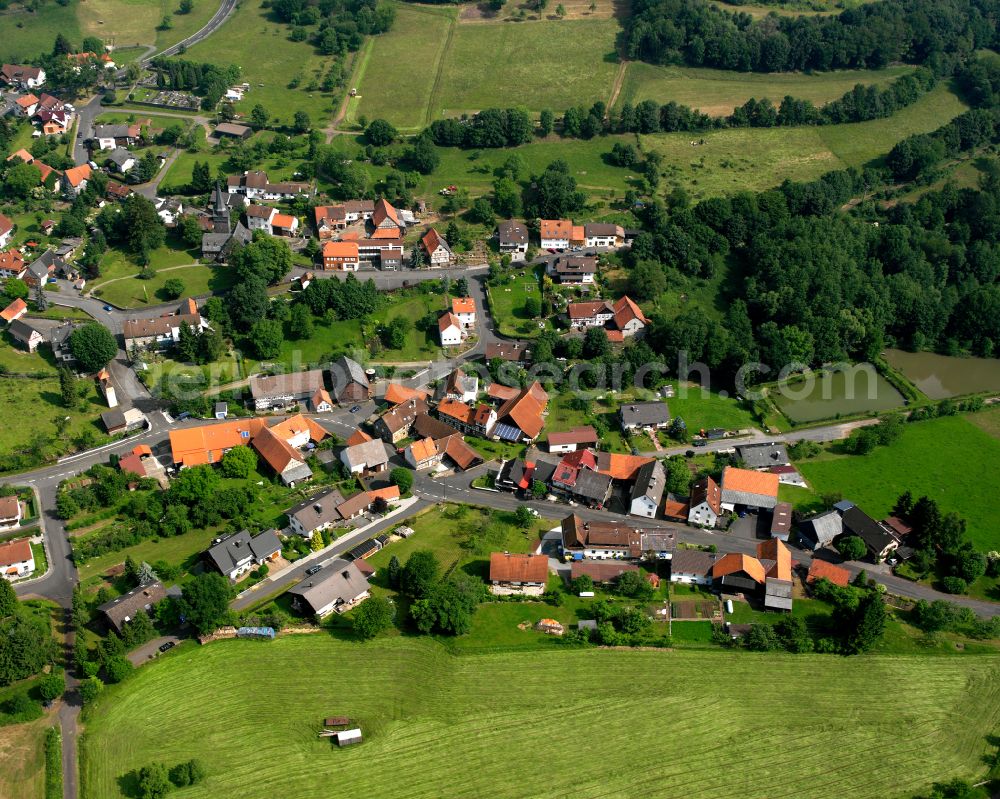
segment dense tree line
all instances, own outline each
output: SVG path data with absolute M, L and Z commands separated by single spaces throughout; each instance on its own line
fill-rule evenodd
M 440 146 L 450 146 L 470 148 L 496 148 L 517 146 L 531 141 L 533 133 L 533 125 L 527 111 L 517 108 L 491 108 L 483 110 L 471 117 L 455 118 L 436 120 L 428 128 L 434 143 Z
M 56 650 L 48 622 L 33 614 L 18 601 L 12 585 L 3 579 L 0 583 L 0 687 L 36 674 L 53 661 Z
M 332 312 L 335 318 L 341 320 L 362 318 L 378 310 L 382 305 L 384 299 L 371 279 L 361 282 L 352 274 L 348 274 L 344 281 L 334 280 L 312 280 L 301 296 L 301 301 L 318 317 Z
M 157 87 L 191 92 L 202 98 L 202 107 L 207 110 L 213 109 L 229 88 L 240 81 L 240 68 L 235 65 L 219 65 L 195 62 L 174 58 L 158 58 L 153 60 L 152 64 L 157 74 Z
M 373 0 L 324 0 L 314 3 L 303 0 L 274 0 L 271 5 L 274 14 L 282 21 L 293 26 L 293 40 L 304 40 L 310 38 L 306 28 L 317 27 L 311 39 L 323 55 L 341 55 L 358 50 L 361 46 L 365 36 L 383 33 L 391 29 L 395 16 L 395 10 L 391 5 Z
M 772 72 L 800 70 L 876 69 L 898 61 L 927 65 L 939 74 L 949 74 L 957 61 L 980 47 L 991 47 L 996 41 L 996 22 L 998 7 L 996 0 L 883 0 L 849 9 L 835 16 L 771 16 L 755 21 L 749 14 L 729 12 L 701 0 L 637 0 L 625 30 L 625 49 L 627 57 L 660 64 L 679 63 L 742 71 Z

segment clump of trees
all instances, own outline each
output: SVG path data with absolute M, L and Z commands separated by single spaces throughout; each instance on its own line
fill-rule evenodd
M 488 590 L 481 579 L 462 573 L 455 573 L 443 578 L 436 556 L 429 550 L 418 550 L 409 557 L 405 565 L 398 569 L 398 589 L 412 600 L 410 607 L 410 620 L 419 631 L 426 634 L 461 635 L 469 631 L 478 604 L 488 598 Z
M 41 672 L 45 666 L 54 663 L 56 650 L 49 623 L 46 618 L 33 613 L 17 599 L 12 585 L 6 580 L 0 580 L 0 686 L 5 686 Z
M 526 110 L 518 108 L 487 108 L 470 117 L 464 116 L 458 119 L 453 118 L 434 121 L 428 129 L 433 142 L 440 146 L 451 146 L 469 148 L 490 148 L 513 147 L 530 142 L 533 137 L 533 125 Z
M 195 62 L 176 58 L 156 58 L 151 65 L 156 71 L 158 88 L 188 91 L 202 98 L 202 108 L 206 110 L 214 109 L 229 87 L 240 81 L 240 68 L 235 65 L 219 65 Z
M 168 770 L 167 766 L 161 762 L 155 762 L 141 767 L 135 774 L 136 791 L 139 799 L 163 799 L 174 787 L 181 788 L 200 783 L 206 777 L 206 771 L 200 760 L 194 759 L 174 765 Z

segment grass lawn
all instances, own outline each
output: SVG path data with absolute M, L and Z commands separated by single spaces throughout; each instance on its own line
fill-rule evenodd
M 944 511 L 953 511 L 967 519 L 969 537 L 979 550 L 986 551 L 1000 548 L 1000 533 L 993 510 L 993 499 L 1000 490 L 1000 480 L 991 465 L 1000 457 L 1000 442 L 969 420 L 978 417 L 948 417 L 908 424 L 899 440 L 890 446 L 877 448 L 867 456 L 824 455 L 798 463 L 801 472 L 817 493 L 839 493 L 854 502 L 874 518 L 885 518 L 899 494 L 907 490 L 916 498 L 925 495 L 938 501 Z
M 609 451 L 621 453 L 630 453 L 630 448 L 622 436 L 617 418 L 618 401 L 611 397 L 594 398 L 589 400 L 587 410 L 582 410 L 572 407 L 574 395 L 568 392 L 562 392 L 551 395 L 547 411 L 545 427 L 546 433 L 566 431 L 579 426 L 592 425 L 597 418 L 606 425 L 608 432 L 601 436 L 601 445 Z M 639 441 L 648 443 L 648 439 L 640 438 Z
M 737 791 L 741 797 L 879 797 L 913 794 L 945 774 L 975 779 L 984 771 L 985 738 L 1000 722 L 1000 666 L 995 658 L 869 656 L 860 658 L 702 651 L 618 651 L 561 649 L 454 656 L 434 640 L 402 637 L 358 645 L 317 635 L 286 637 L 273 642 L 229 641 L 184 649 L 139 670 L 129 681 L 109 688 L 89 712 L 81 759 L 82 797 L 106 799 L 131 794 L 134 770 L 157 759 L 172 764 L 198 755 L 207 763 L 207 780 L 184 791 L 191 798 L 215 796 L 268 797 L 278 791 L 304 799 L 327 796 L 333 779 L 344 795 L 439 797 L 444 783 L 458 796 L 529 797 L 658 795 L 663 786 L 683 784 L 685 797 L 716 797 Z M 600 758 L 549 757 L 543 770 L 517 767 L 563 740 L 577 740 L 579 728 L 599 726 L 606 732 Z M 364 745 L 341 751 L 316 736 L 324 716 L 337 712 L 357 720 L 366 735 Z M 724 740 L 728 759 L 753 766 L 729 773 L 717 769 L 719 740 Z M 776 674 L 812 674 L 809 692 L 793 690 Z M 252 770 L 242 767 L 266 752 L 281 769 Z M 885 701 L 885 685 L 907 685 L 906 701 Z M 280 711 L 261 715 L 261 696 L 280 696 Z M 782 769 L 763 767 L 781 750 Z M 231 679 L 250 664 L 254 679 Z M 663 735 L 664 719 L 683 734 Z M 644 689 L 630 693 L 621 686 L 638 684 Z
M 42 718 L 29 723 L 8 726 L 0 728 L 0 794 L 7 799 L 39 799 L 44 795 L 45 777 L 44 737 L 46 728 L 52 725 L 48 718 Z
M 576 20 L 460 25 L 456 29 L 452 44 L 444 58 L 440 78 L 440 89 L 431 108 L 432 116 L 452 116 L 489 107 L 517 104 L 536 112 L 549 107 L 559 115 L 569 106 L 591 106 L 596 100 L 609 101 L 618 66 L 614 39 L 621 30 L 618 22 L 610 19 Z
M 37 11 L 27 11 L 23 6 L 16 9 L 8 9 L 0 18 L 0 57 L 4 62 L 23 63 L 42 54 L 51 52 L 56 35 L 59 31 L 72 42 L 79 44 L 83 38 L 77 14 L 79 3 L 75 0 L 65 6 L 55 2 L 42 3 Z
M 232 286 L 236 276 L 225 267 L 212 264 L 188 264 L 164 268 L 148 281 L 131 276 L 105 285 L 98 284 L 94 295 L 120 308 L 140 308 L 146 305 L 172 301 L 162 295 L 161 290 L 166 281 L 174 278 L 179 279 L 185 284 L 180 299 L 224 291 Z
M 704 68 L 673 66 L 657 66 L 636 61 L 628 63 L 625 78 L 617 105 L 627 102 L 634 104 L 649 99 L 662 104 L 671 101 L 697 109 L 711 116 L 726 116 L 750 98 L 768 98 L 777 106 L 786 95 L 811 101 L 818 106 L 840 97 L 859 83 L 866 85 L 884 84 L 913 70 L 908 66 L 899 66 L 878 70 L 848 70 L 812 73 L 746 73 Z
M 329 67 L 329 59 L 320 56 L 311 44 L 293 42 L 289 39 L 290 27 L 272 20 L 260 0 L 246 0 L 212 36 L 190 48 L 183 57 L 189 60 L 220 64 L 236 64 L 241 67 L 243 79 L 251 84 L 251 90 L 235 107 L 240 114 L 248 114 L 257 103 L 264 105 L 272 116 L 280 119 L 282 123 L 290 124 L 296 111 L 306 111 L 316 127 L 324 127 L 333 109 L 334 95 L 318 91 L 318 86 Z M 299 79 L 298 87 L 289 89 L 289 82 Z
M 402 349 L 384 349 L 376 356 L 376 360 L 404 362 L 424 360 L 435 357 L 440 351 L 436 323 L 427 329 L 418 329 L 418 323 L 429 315 L 438 316 L 444 307 L 445 299 L 439 295 L 417 293 L 412 296 L 403 295 L 384 309 L 375 314 L 374 318 L 381 324 L 386 324 L 397 318 L 404 318 L 410 321 L 411 326 L 406 338 L 406 343 Z
M 541 276 L 544 272 L 544 267 L 539 266 L 530 271 L 526 268 L 522 268 L 512 275 L 512 279 L 507 282 L 489 287 L 490 310 L 501 335 L 522 338 L 536 337 L 541 330 L 538 317 L 525 312 L 525 302 L 530 297 L 534 297 L 540 304 L 542 299 L 541 286 Z
M 675 388 L 675 396 L 666 400 L 672 417 L 682 417 L 692 433 L 704 429 L 716 427 L 732 430 L 747 428 L 755 425 L 756 421 L 747 404 L 733 398 L 704 390 L 698 385 L 671 380 Z
M 429 111 L 441 64 L 457 12 L 450 8 L 417 6 L 405 4 L 395 4 L 396 16 L 391 32 L 373 38 L 360 53 L 360 60 L 355 78 L 359 96 L 350 100 L 345 122 L 354 123 L 362 115 L 370 119 L 385 118 L 404 130 L 417 130 L 430 122 Z
M 176 159 L 163 176 L 162 182 L 164 187 L 183 187 L 190 183 L 195 162 L 208 163 L 212 175 L 217 174 L 220 167 L 228 160 L 230 153 L 226 150 L 210 148 L 203 144 L 204 150 L 193 152 L 186 150 L 180 151 Z M 300 159 L 293 156 L 271 156 L 253 167 L 265 170 L 271 180 L 290 180 L 297 170 Z M 256 133 L 248 142 L 252 143 L 262 139 L 270 141 L 274 134 L 264 133 Z

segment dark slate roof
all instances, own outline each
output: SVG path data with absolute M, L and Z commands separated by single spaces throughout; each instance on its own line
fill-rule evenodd
M 237 568 L 238 564 L 248 558 L 259 560 L 282 548 L 274 530 L 268 530 L 252 538 L 248 530 L 243 530 L 224 539 L 210 548 L 207 553 L 220 572 L 227 574 Z
M 853 506 L 842 514 L 842 520 L 845 531 L 861 538 L 872 551 L 879 554 L 892 544 L 897 543 L 895 538 L 889 533 L 877 522 L 857 507 Z
M 498 223 L 498 238 L 501 243 L 524 244 L 528 244 L 528 231 L 525 225 L 514 220 L 506 220 Z
M 788 465 L 790 461 L 784 444 L 778 443 L 762 444 L 740 446 L 736 448 L 740 458 L 744 461 L 746 468 L 753 469 L 759 469 L 774 466 Z
M 607 498 L 611 483 L 611 477 L 588 469 L 581 469 L 579 473 L 575 484 L 572 490 L 575 495 L 601 502 Z
M 642 496 L 647 496 L 657 507 L 661 501 L 665 487 L 665 473 L 662 463 L 657 460 L 653 460 L 640 467 L 636 474 L 636 479 L 630 498 L 634 500 Z
M 619 410 L 622 421 L 627 426 L 639 425 L 643 426 L 664 423 L 669 420 L 669 409 L 666 403 L 658 401 L 627 403 L 622 405 Z
M 814 542 L 816 546 L 825 546 L 831 544 L 836 537 L 843 533 L 843 522 L 840 514 L 835 510 L 831 510 L 802 521 L 798 525 L 800 533 Z
M 362 366 L 351 358 L 342 356 L 331 364 L 331 374 L 335 393 L 339 394 L 346 386 L 352 383 L 356 383 L 368 388 L 369 382 Z

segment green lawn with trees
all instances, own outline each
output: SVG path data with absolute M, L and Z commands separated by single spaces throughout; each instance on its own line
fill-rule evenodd
M 687 797 L 717 797 L 720 784 L 715 751 L 721 736 L 727 739 L 727 758 L 750 765 L 741 772 L 741 796 L 768 797 L 780 792 L 824 799 L 833 793 L 881 799 L 923 790 L 932 782 L 951 777 L 978 778 L 987 740 L 1000 722 L 1000 674 L 995 657 L 889 657 L 840 658 L 806 655 L 563 649 L 454 656 L 433 640 L 404 637 L 353 644 L 318 635 L 292 636 L 269 643 L 229 641 L 184 650 L 140 670 L 123 685 L 108 687 L 88 714 L 81 762 L 83 797 L 121 797 L 135 771 L 156 760 L 169 764 L 200 758 L 206 773 L 204 782 L 185 791 L 191 797 L 230 795 L 265 797 L 279 789 L 305 799 L 327 795 L 332 779 L 348 794 L 438 796 L 443 782 L 461 794 L 517 798 L 574 794 L 625 797 L 683 783 Z M 551 758 L 545 769 L 521 770 L 515 765 L 560 741 L 574 739 L 580 724 L 601 725 L 608 733 L 601 758 Z M 339 751 L 315 734 L 333 710 L 356 720 L 366 736 L 363 746 Z M 792 690 L 773 675 L 791 672 L 814 674 L 809 692 Z M 241 766 L 266 751 L 282 764 L 280 771 L 247 770 Z M 261 715 L 261 695 L 281 696 L 281 711 Z M 907 685 L 905 701 L 885 702 L 886 685 Z M 787 755 L 779 772 L 764 766 L 778 749 Z M 253 661 L 254 680 L 226 680 Z M 663 735 L 664 719 L 684 735 Z M 515 619 L 533 614 L 511 603 Z M 622 684 L 645 687 L 633 696 Z M 574 674 L 574 689 L 567 690 L 566 674 Z M 622 712 L 607 715 L 609 702 Z

